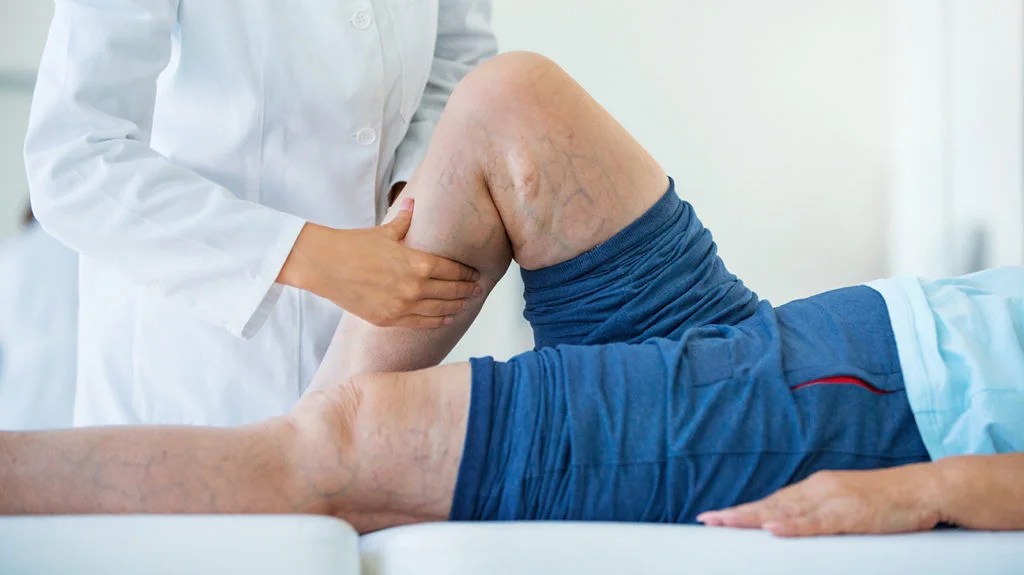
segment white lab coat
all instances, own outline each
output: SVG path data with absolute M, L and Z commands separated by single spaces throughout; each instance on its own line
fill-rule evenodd
M 0 246 L 0 429 L 37 429 L 69 427 L 72 423 L 75 386 L 77 303 L 77 255 L 34 224 Z
M 468 0 L 58 0 L 36 87 L 25 152 L 34 209 L 46 229 L 81 253 L 79 368 L 75 424 L 148 422 L 230 425 L 283 413 L 302 394 L 325 351 L 341 313 L 330 301 L 273 283 L 305 220 L 339 228 L 374 226 L 384 212 L 387 188 L 409 177 L 421 159 L 450 91 L 467 71 L 497 50 L 490 28 L 490 1 Z

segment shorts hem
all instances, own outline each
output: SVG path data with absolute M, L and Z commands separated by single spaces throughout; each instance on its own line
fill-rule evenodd
M 483 480 L 482 476 L 487 464 L 487 447 L 490 442 L 490 416 L 494 399 L 494 375 L 495 361 L 490 357 L 471 359 L 471 391 L 466 434 L 449 516 L 449 520 L 454 521 L 473 519 L 478 499 L 478 492 Z
M 555 265 L 534 270 L 520 270 L 526 290 L 542 289 L 572 281 L 585 275 L 605 262 L 633 249 L 636 245 L 649 242 L 651 237 L 656 237 L 658 230 L 679 217 L 683 202 L 675 193 L 674 182 L 669 176 L 669 186 L 664 195 L 641 216 L 606 241 L 575 257 Z

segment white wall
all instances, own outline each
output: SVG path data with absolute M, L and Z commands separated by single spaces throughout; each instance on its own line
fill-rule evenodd
M 823 2 L 816 0 L 644 0 L 495 0 L 495 28 L 503 49 L 530 49 L 545 53 L 563 65 L 644 143 L 678 181 L 681 194 L 692 202 L 715 233 L 729 266 L 763 295 L 780 301 L 887 273 L 885 189 L 887 184 L 882 42 L 882 0 Z M 43 0 L 5 0 L 4 18 L 0 19 L 0 67 L 32 68 L 38 57 L 52 5 Z M 0 235 L 14 222 L 12 209 L 25 193 L 20 151 L 27 100 L 0 95 Z
M 27 199 L 27 184 L 24 173 L 22 150 L 31 97 L 30 79 L 34 76 L 53 9 L 52 2 L 43 0 L 3 0 L 2 15 L 0 22 L 0 240 L 16 228 Z
M 676 179 L 680 195 L 694 203 L 704 222 L 713 230 L 728 266 L 763 296 L 777 303 L 888 274 L 888 136 L 885 109 L 882 1 L 758 0 L 495 0 L 494 27 L 502 50 L 526 49 L 543 53 L 562 65 L 641 141 Z M 529 346 L 529 332 L 517 315 L 521 308 L 518 277 L 506 281 L 451 359 L 489 353 L 504 357 Z
M 894 174 L 891 267 L 902 271 L 931 276 L 955 275 L 986 267 L 1024 264 L 1024 85 L 1024 4 L 1019 0 L 890 0 L 886 5 L 886 48 Z
M 887 131 L 883 82 L 882 0 L 823 2 L 819 0 L 643 0 L 496 0 L 494 24 L 503 49 L 531 49 L 548 55 L 564 66 L 644 144 L 677 180 L 682 197 L 690 200 L 715 234 L 728 265 L 760 293 L 776 302 L 880 276 L 887 273 Z
M 10 68 L 20 70 L 33 70 L 37 67 L 53 11 L 53 0 L 3 0 L 3 18 L 0 18 L 0 47 L 0 68 Z
M 21 214 L 27 203 L 28 189 L 22 161 L 22 147 L 31 97 L 27 92 L 0 89 L 0 240 L 17 228 Z
M 870 279 L 889 273 L 891 191 L 907 175 L 899 166 L 934 156 L 934 143 L 926 134 L 942 128 L 934 99 L 927 88 L 898 92 L 884 88 L 893 68 L 887 61 L 902 57 L 908 75 L 935 65 L 936 45 L 926 35 L 911 44 L 909 53 L 893 53 L 886 13 L 898 0 L 851 0 L 839 2 L 804 0 L 495 0 L 494 25 L 503 49 L 529 49 L 547 54 L 565 67 L 661 161 L 714 232 L 728 265 L 764 296 L 777 303 L 833 287 Z M 985 25 L 1019 37 L 1020 4 L 1019 0 L 979 0 L 989 12 L 969 12 L 978 3 L 943 0 L 975 24 L 973 31 L 957 37 L 959 45 L 974 43 L 976 53 L 955 65 L 977 72 L 973 79 L 1000 97 L 1003 106 L 1021 101 L 1020 92 L 1004 91 L 1022 82 L 1021 66 L 1001 80 L 973 65 L 1006 48 L 1006 43 L 986 45 Z M 513 269 L 454 358 L 490 353 L 503 358 L 529 345 L 528 331 L 522 323 L 519 276 Z M 43 40 L 53 3 L 43 0 L 4 0 L 0 31 L 0 74 L 34 68 Z M 11 229 L 25 190 L 20 151 L 28 99 L 0 90 L 0 236 Z M 1022 133 L 999 123 L 1021 120 L 980 114 L 958 123 L 963 147 L 980 140 L 997 153 L 994 162 L 1005 167 L 1015 153 L 1001 146 Z M 985 165 L 978 156 L 958 173 L 973 174 L 962 187 L 992 185 L 1003 202 L 1020 200 L 1020 182 L 1007 178 L 994 182 L 983 180 Z M 916 170 L 923 196 L 908 203 L 907 212 L 926 218 L 935 193 L 926 178 L 939 176 L 929 170 Z M 913 23 L 928 22 L 940 0 L 900 0 Z M 1001 224 L 999 249 L 1024 249 L 1020 228 Z M 900 140 L 898 119 L 903 111 L 917 119 L 918 139 Z M 913 253 L 926 243 L 902 236 L 896 247 Z M 1012 207 L 995 211 L 1008 220 L 1024 213 Z M 972 84 L 963 84 L 953 97 L 972 98 Z M 1009 17 L 998 9 L 1012 7 Z

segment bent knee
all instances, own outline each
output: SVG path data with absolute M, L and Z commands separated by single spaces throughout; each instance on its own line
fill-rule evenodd
M 497 78 L 512 83 L 525 80 L 532 80 L 552 74 L 566 75 L 562 68 L 551 59 L 539 53 L 527 51 L 511 51 L 496 56 L 488 60 L 477 67 L 466 77 L 477 76 L 489 77 L 492 81 Z
M 470 371 L 466 363 L 442 366 L 414 372 L 365 374 L 352 377 L 347 384 L 347 395 L 355 406 L 351 420 L 353 444 L 361 458 L 381 464 L 405 463 L 404 458 L 392 459 L 396 455 L 417 456 L 421 459 L 434 457 L 433 450 L 421 451 L 424 446 L 443 447 L 442 453 L 460 445 L 464 432 L 468 408 Z
M 550 224 L 543 195 L 553 190 L 542 187 L 541 166 L 557 159 L 560 139 L 563 132 L 559 127 L 565 124 L 568 110 L 572 108 L 572 99 L 583 92 L 559 66 L 544 56 L 529 52 L 512 52 L 500 55 L 481 65 L 466 76 L 453 93 L 446 112 L 468 118 L 472 125 L 482 127 L 485 132 L 485 177 L 499 211 L 506 217 L 512 208 L 520 212 L 526 207 L 537 227 L 526 235 L 544 234 Z
M 546 57 L 539 54 L 524 51 L 504 53 L 491 59 L 472 70 L 455 88 L 449 102 L 449 106 L 468 112 L 492 124 L 510 120 L 520 119 L 526 114 L 543 113 L 547 101 L 542 96 L 571 79 L 559 66 Z
M 355 376 L 347 383 L 349 396 L 358 398 L 352 428 L 352 455 L 360 470 L 359 499 L 372 510 L 428 520 L 445 519 L 450 504 L 465 434 L 469 395 L 470 374 L 468 364 L 442 366 L 416 372 L 371 374 Z

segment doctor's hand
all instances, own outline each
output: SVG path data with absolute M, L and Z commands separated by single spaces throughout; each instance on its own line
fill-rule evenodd
M 481 295 L 482 289 L 477 283 L 479 272 L 462 264 L 407 247 L 402 242 L 411 225 L 413 200 L 406 200 L 395 218 L 389 223 L 373 228 L 349 230 L 340 230 L 307 223 L 300 234 L 278 278 L 279 282 L 306 290 L 331 300 L 345 310 L 375 325 L 391 327 L 435 328 L 450 324 L 453 316 L 465 308 L 466 300 Z

